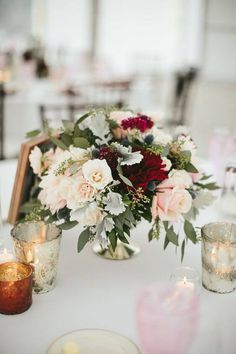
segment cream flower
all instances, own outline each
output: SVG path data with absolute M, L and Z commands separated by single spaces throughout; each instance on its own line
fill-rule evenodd
M 35 146 L 32 150 L 29 156 L 30 165 L 32 168 L 34 173 L 40 176 L 41 176 L 42 170 L 42 157 L 43 155 L 41 151 L 38 146 Z
M 192 203 L 192 198 L 188 191 L 186 191 L 184 187 L 179 185 L 173 188 L 162 188 L 162 184 L 159 184 L 157 194 L 153 197 L 152 208 L 151 210 L 153 219 L 155 219 L 158 217 L 163 221 L 179 221 L 183 214 L 187 213 L 191 209 Z
M 104 216 L 103 215 L 101 209 L 97 206 L 96 202 L 92 202 L 85 206 L 85 207 L 77 209 L 76 211 L 71 212 L 71 220 L 73 220 L 77 221 L 83 225 L 86 226 L 92 226 L 97 225 L 102 222 Z
M 72 180 L 71 187 L 66 197 L 67 201 L 67 207 L 72 210 L 75 210 L 81 207 L 87 202 L 89 202 L 93 200 L 96 192 L 96 190 L 92 185 L 88 183 L 84 177 L 80 176 L 75 176 Z
M 194 142 L 190 136 L 180 135 L 178 138 L 178 142 L 180 143 L 181 151 L 190 151 L 192 155 L 195 155 L 197 150 L 196 146 Z
M 42 204 L 49 208 L 52 213 L 53 214 L 59 210 L 60 209 L 66 206 L 66 200 L 65 196 L 69 189 L 68 181 L 62 176 L 55 176 L 55 175 L 51 173 L 43 177 L 39 185 L 40 188 L 42 188 L 42 191 L 40 192 L 38 197 Z
M 170 134 L 164 132 L 160 129 L 157 129 L 155 126 L 150 133 L 149 131 L 149 134 L 152 134 L 154 138 L 153 143 L 157 145 L 165 145 L 169 144 L 172 140 L 172 138 Z
M 85 178 L 93 187 L 99 190 L 100 190 L 106 187 L 113 180 L 112 177 L 111 170 L 106 161 L 107 160 L 103 160 L 95 159 L 94 160 L 90 160 L 85 163 L 82 168 L 82 171 Z
M 169 178 L 173 184 L 174 185 L 182 185 L 186 188 L 188 188 L 193 184 L 192 179 L 189 173 L 184 170 L 172 170 L 169 175 Z

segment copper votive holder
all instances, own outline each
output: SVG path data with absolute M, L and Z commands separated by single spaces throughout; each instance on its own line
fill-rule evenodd
M 29 265 L 18 262 L 7 262 L 0 265 L 0 313 L 9 315 L 14 314 L 19 314 L 26 311 L 30 307 L 32 303 L 32 277 L 33 271 L 31 266 Z

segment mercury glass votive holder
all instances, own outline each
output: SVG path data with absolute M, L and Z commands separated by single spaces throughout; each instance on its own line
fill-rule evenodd
M 170 277 L 170 281 L 176 285 L 177 287 L 190 289 L 190 290 L 194 291 L 197 295 L 199 295 L 201 291 L 201 278 L 199 272 L 195 269 L 191 267 L 187 266 L 183 266 L 176 268 L 173 272 Z
M 17 262 L 8 262 L 0 264 L 0 313 L 9 315 L 14 314 L 19 314 L 26 311 L 30 307 L 32 303 L 32 275 L 33 271 L 30 265 Z
M 214 223 L 210 223 L 202 227 L 201 231 L 202 239 L 202 283 L 205 288 L 211 291 L 219 293 L 227 293 L 233 291 L 236 286 L 236 225 L 228 222 L 218 222 Z
M 37 222 L 31 222 L 19 223 L 12 229 L 11 234 L 13 238 L 16 258 L 20 261 L 29 264 L 33 267 L 33 293 L 44 293 L 50 291 L 55 287 L 59 254 L 61 237 L 61 229 L 54 224 L 47 224 L 41 221 Z

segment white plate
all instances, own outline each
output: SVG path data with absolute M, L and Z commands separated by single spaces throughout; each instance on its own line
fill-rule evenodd
M 68 342 L 74 342 L 78 345 L 81 354 L 141 354 L 141 353 L 137 346 L 131 341 L 127 338 L 117 333 L 109 331 L 97 329 L 82 329 L 84 330 L 79 330 L 68 333 L 60 337 L 53 342 L 48 349 L 47 354 L 62 354 L 63 346 Z

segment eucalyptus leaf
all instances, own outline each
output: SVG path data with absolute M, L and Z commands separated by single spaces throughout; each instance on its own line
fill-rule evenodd
M 131 187 L 133 187 L 133 185 L 130 180 L 121 174 L 119 174 L 120 179 L 127 185 Z
M 74 123 L 68 120 L 62 120 L 63 126 L 66 133 L 72 133 L 74 129 Z
M 49 136 L 49 137 L 53 144 L 54 144 L 63 150 L 68 150 L 68 147 L 60 140 L 59 139 L 52 136 Z
M 68 147 L 73 144 L 73 141 L 72 136 L 66 133 L 62 133 L 61 135 L 61 139 L 64 144 Z
M 31 131 L 30 131 L 26 133 L 26 138 L 29 138 L 34 137 L 40 134 L 42 132 L 38 129 L 36 129 Z
M 169 240 L 166 234 L 164 242 L 164 251 L 166 249 L 170 241 Z
M 90 233 L 89 228 L 87 228 L 82 232 L 81 233 L 78 240 L 77 249 L 78 252 L 81 252 L 89 240 L 90 236 Z
M 63 230 L 68 230 L 76 226 L 78 223 L 77 221 L 71 221 L 63 223 L 57 226 L 59 227 L 59 228 Z
M 195 245 L 197 241 L 197 237 L 196 232 L 192 224 L 187 220 L 185 220 L 184 225 L 184 231 L 188 239 L 190 239 Z
M 184 255 L 185 251 L 185 239 L 184 239 L 181 246 L 181 262 L 183 262 Z
M 83 137 L 75 137 L 73 141 L 74 142 L 74 146 L 77 147 L 84 149 L 88 148 L 89 147 L 89 143 L 87 139 Z
M 198 173 L 199 171 L 197 169 L 192 163 L 188 162 L 185 166 L 185 170 L 188 172 L 193 173 Z
M 115 251 L 117 244 L 117 238 L 114 228 L 109 234 L 108 236 L 112 247 L 113 251 Z
M 177 246 L 179 245 L 178 242 L 178 235 L 174 232 L 173 228 L 171 228 L 167 231 L 166 235 L 169 241 L 172 243 Z

